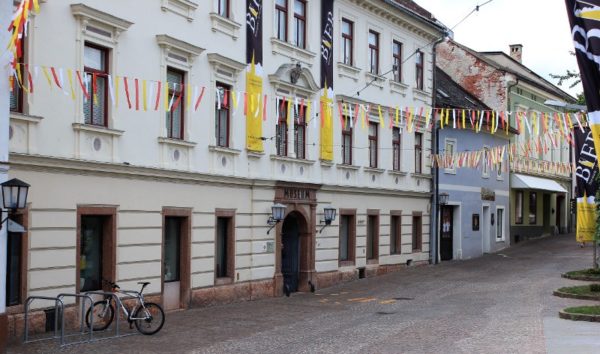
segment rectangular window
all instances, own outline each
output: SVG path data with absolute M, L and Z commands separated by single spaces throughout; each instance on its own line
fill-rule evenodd
M 353 22 L 346 19 L 342 19 L 342 43 L 343 63 L 352 66 L 353 64 Z
M 217 0 L 217 13 L 221 16 L 227 18 L 229 18 L 229 13 L 230 9 L 229 4 L 229 0 Z
M 483 156 L 482 155 L 483 160 L 482 167 L 482 177 L 486 178 L 489 177 L 489 149 L 488 147 L 484 147 Z
M 367 220 L 367 260 L 377 260 L 379 255 L 379 215 L 368 215 Z
M 352 165 L 352 158 L 353 130 L 348 121 L 349 117 L 344 117 L 345 125 L 342 129 L 342 163 L 348 165 Z
M 496 164 L 497 170 L 497 178 L 498 180 L 502 180 L 503 178 L 503 170 L 502 172 L 503 166 L 503 161 L 501 160 L 500 162 Z
M 230 86 L 217 82 L 216 85 L 217 89 L 216 94 L 217 96 L 215 102 L 215 129 L 216 145 L 222 147 L 229 147 L 230 145 L 229 139 L 230 131 L 230 115 L 229 104 L 230 100 L 225 100 L 226 95 L 229 95 L 231 88 Z
M 412 222 L 412 248 L 413 252 L 416 251 L 420 251 L 422 248 L 422 216 L 419 214 L 413 213 Z
M 415 56 L 416 58 L 416 87 L 421 90 L 423 90 L 424 86 L 424 53 L 419 50 L 418 49 Z
M 402 82 L 402 43 L 399 42 L 394 40 L 393 43 L 393 64 L 395 69 L 394 72 L 394 80 L 397 82 Z
M 180 281 L 181 241 L 183 218 L 177 217 L 165 217 L 165 224 L 164 257 L 163 266 L 164 282 Z
M 498 210 L 497 208 L 497 241 L 501 241 L 504 240 L 504 209 L 499 208 Z
M 297 159 L 305 159 L 306 145 L 306 123 L 305 119 L 306 113 L 306 107 L 301 104 L 296 106 L 295 107 L 295 111 L 294 134 L 294 151 Z
M 369 122 L 369 137 L 368 135 L 369 143 L 369 166 L 372 168 L 377 168 L 378 164 L 378 124 L 373 122 Z
M 529 224 L 536 224 L 537 222 L 537 196 L 536 192 L 530 192 L 529 195 Z
M 374 31 L 370 30 L 368 35 L 369 53 L 369 59 L 370 69 L 369 69 L 372 74 L 379 75 L 379 33 Z
M 455 153 L 456 141 L 457 140 L 446 139 L 445 142 L 445 146 L 444 155 L 447 156 L 451 156 Z M 444 173 L 455 173 L 456 171 L 455 167 L 452 165 L 447 168 L 444 169 Z
M 167 67 L 167 81 L 169 96 L 173 98 L 173 103 L 169 112 L 166 112 L 166 121 L 167 137 L 174 139 L 183 139 L 184 135 L 184 111 L 185 103 L 184 90 L 183 88 L 185 84 L 184 77 L 184 73 L 178 70 Z
M 216 278 L 229 278 L 233 279 L 235 269 L 234 264 L 235 250 L 234 225 L 233 212 L 229 213 L 223 213 L 217 212 L 216 228 L 215 259 L 215 274 Z M 228 214 L 228 216 L 219 216 L 222 214 Z
M 390 223 L 390 254 L 401 254 L 401 212 L 391 212 Z
M 108 49 L 86 43 L 84 47 L 84 68 L 86 84 L 86 88 L 90 95 L 90 99 L 84 98 L 84 103 L 83 107 L 84 115 L 84 123 L 87 124 L 107 127 L 108 121 L 108 102 L 107 98 L 108 94 L 108 84 L 107 86 L 109 62 L 108 61 Z
M 276 126 L 276 138 L 277 156 L 287 156 L 288 131 L 287 120 L 288 111 L 287 106 L 287 101 L 284 100 L 279 103 L 279 113 L 278 122 Z
M 415 173 L 420 174 L 418 173 L 422 173 L 422 156 L 423 138 L 423 134 L 421 133 L 415 133 Z
M 276 0 L 275 7 L 276 18 L 277 30 L 277 38 L 282 41 L 287 41 L 287 19 L 288 7 L 287 0 Z
M 24 90 L 23 90 L 22 86 L 18 83 L 16 78 L 12 76 L 9 82 L 11 86 L 10 89 L 10 112 L 16 112 L 23 113 Z M 24 59 L 26 50 L 25 43 L 27 41 L 23 41 L 22 56 L 18 58 L 16 70 L 20 72 L 21 81 L 22 85 L 28 86 L 27 81 L 28 83 L 28 70 L 26 70 L 24 63 Z
M 516 192 L 515 211 L 515 224 L 522 224 L 523 222 L 523 200 L 524 202 L 523 195 L 523 191 L 518 191 Z
M 7 236 L 7 257 L 6 280 L 6 306 L 11 306 L 21 304 L 21 292 L 22 260 L 22 238 L 26 236 L 21 233 L 11 233 L 9 232 Z
M 306 45 L 306 0 L 294 0 L 294 25 L 295 45 L 299 47 L 304 49 Z
M 79 288 L 80 292 L 100 290 L 103 289 L 102 279 L 114 281 L 115 254 L 114 215 L 98 214 L 95 213 L 91 214 L 80 214 L 79 257 L 78 263 L 79 271 Z M 110 211 L 103 211 L 103 213 L 112 213 L 116 212 L 112 207 Z
M 397 127 L 393 127 L 392 132 L 392 136 L 393 158 L 393 170 L 396 171 L 400 171 L 401 167 L 401 137 L 400 128 Z
M 354 264 L 355 254 L 355 246 L 356 224 L 355 220 L 356 214 L 354 210 L 340 210 L 339 239 L 339 262 L 341 266 Z

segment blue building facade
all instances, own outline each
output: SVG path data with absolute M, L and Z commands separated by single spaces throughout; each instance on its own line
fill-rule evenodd
M 510 245 L 509 200 L 509 183 L 508 152 L 501 162 L 492 167 L 485 160 L 489 158 L 488 149 L 509 144 L 513 131 L 507 135 L 501 132 L 491 135 L 485 126 L 478 133 L 467 125 L 467 129 L 458 129 L 446 128 L 438 130 L 439 154 L 453 154 L 468 151 L 482 151 L 482 156 L 478 168 L 439 168 L 438 190 L 440 194 L 447 193 L 449 197 L 446 205 L 440 206 L 440 221 L 438 227 L 439 258 L 443 261 L 457 259 L 467 259 L 480 256 L 485 253 L 496 252 Z M 490 110 L 487 106 L 464 90 L 442 71 L 438 67 L 436 78 L 436 99 L 438 107 L 477 110 Z

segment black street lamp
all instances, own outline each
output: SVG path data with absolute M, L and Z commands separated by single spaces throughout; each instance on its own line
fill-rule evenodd
M 336 210 L 335 208 L 328 206 L 330 207 L 324 207 L 324 221 L 325 225 L 320 229 L 319 233 L 322 233 L 323 229 L 328 226 L 331 225 L 332 221 L 335 220 L 336 214 Z
M 440 193 L 438 197 L 438 202 L 440 206 L 443 206 L 447 205 L 449 198 L 449 194 L 447 193 Z
M 284 219 L 285 212 L 286 208 L 286 206 L 279 203 L 272 205 L 272 214 L 269 218 L 267 222 L 268 225 L 271 226 L 267 232 L 267 234 L 280 222 Z
M 25 209 L 27 202 L 28 190 L 30 185 L 18 179 L 15 178 L 0 184 L 3 204 L 0 210 L 0 229 L 2 228 L 2 224 L 8 220 L 8 216 L 4 219 L 2 219 L 2 213 L 3 209 L 9 209 L 9 215 L 16 212 L 17 209 Z

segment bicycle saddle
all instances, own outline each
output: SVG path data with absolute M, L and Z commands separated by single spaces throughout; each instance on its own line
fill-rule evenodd
M 140 284 L 144 286 L 146 286 L 150 284 L 150 282 L 138 282 L 138 284 Z

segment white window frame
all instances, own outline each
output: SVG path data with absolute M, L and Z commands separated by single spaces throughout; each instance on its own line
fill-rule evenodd
M 497 172 L 496 179 L 499 181 L 503 181 L 504 179 L 504 173 L 503 169 L 504 165 L 504 158 L 502 158 L 499 164 L 498 168 L 496 172 Z
M 506 214 L 505 207 L 503 206 L 497 206 L 496 209 L 496 233 L 495 238 L 496 242 L 504 242 L 506 238 L 506 229 L 504 221 L 505 217 L 506 219 Z M 498 238 L 498 232 L 497 227 L 501 224 L 499 219 L 498 216 L 498 210 L 502 210 L 503 211 L 502 230 L 501 238 Z
M 448 144 L 453 146 L 453 153 L 456 153 L 457 143 L 457 139 L 453 138 L 445 138 L 444 143 L 444 156 L 445 156 Z M 445 168 L 444 171 L 445 174 L 456 174 L 456 168 L 453 164 L 451 168 Z
M 482 163 L 482 178 L 489 178 L 490 176 L 490 169 L 487 163 L 487 160 L 489 160 L 490 156 L 489 157 L 490 151 L 490 147 L 486 145 L 483 146 Z M 487 150 L 487 155 L 486 153 Z

